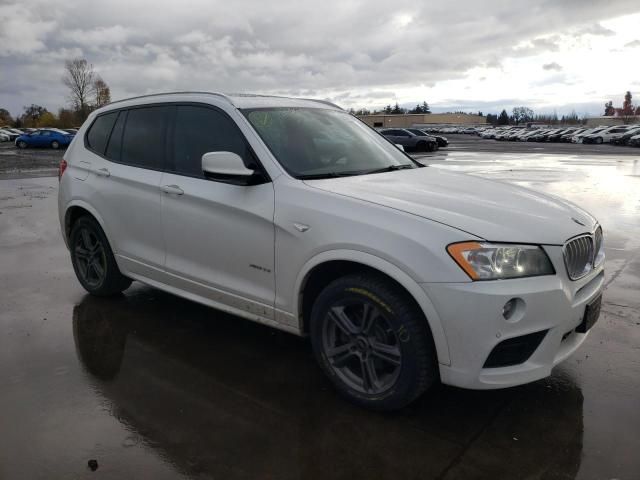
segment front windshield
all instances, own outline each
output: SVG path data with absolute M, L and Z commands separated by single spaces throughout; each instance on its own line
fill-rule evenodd
M 264 108 L 244 110 L 243 113 L 279 162 L 292 176 L 302 179 L 365 174 L 403 168 L 415 168 L 419 166 L 387 140 L 350 114 L 341 111 L 315 108 Z

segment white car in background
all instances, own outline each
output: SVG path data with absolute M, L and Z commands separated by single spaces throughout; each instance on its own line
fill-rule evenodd
M 609 143 L 614 143 L 621 138 L 626 135 L 631 135 L 632 137 L 638 134 L 640 134 L 640 125 L 631 125 L 628 129 L 623 132 L 619 132 L 611 135 L 609 138 Z
M 597 127 L 591 128 L 579 133 L 572 136 L 571 139 L 571 143 L 582 143 L 583 138 L 588 135 L 592 134 L 597 133 L 609 127 L 606 126 L 601 126 Z
M 597 132 L 586 135 L 582 138 L 582 143 L 593 143 L 598 144 L 607 143 L 618 134 L 623 134 L 633 127 L 624 125 L 622 126 L 611 126 Z
M 628 142 L 628 145 L 636 147 L 640 146 L 640 134 L 638 135 L 636 135 L 630 138 Z
M 19 133 L 9 128 L 3 128 L 1 129 L 0 130 L 0 134 L 1 134 L 10 138 L 8 139 L 12 141 L 14 140 L 23 133 Z
M 106 296 L 120 293 L 136 280 L 176 295 L 298 335 L 308 335 L 318 362 L 338 391 L 359 405 L 382 410 L 401 408 L 419 396 L 437 381 L 465 388 L 494 389 L 531 382 L 549 376 L 553 367 L 577 350 L 598 318 L 604 282 L 603 231 L 594 217 L 572 203 L 526 188 L 419 164 L 358 119 L 328 102 L 276 97 L 195 93 L 149 95 L 112 103 L 92 113 L 74 138 L 60 165 L 59 221 L 78 281 L 91 295 Z

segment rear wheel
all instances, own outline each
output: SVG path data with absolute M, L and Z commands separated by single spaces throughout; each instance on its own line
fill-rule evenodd
M 310 332 L 315 356 L 323 369 L 340 393 L 359 405 L 378 410 L 391 410 L 403 407 L 418 397 L 438 378 L 437 363 L 432 339 L 423 315 L 410 297 L 396 285 L 381 276 L 360 274 L 341 278 L 328 285 L 317 298 L 312 309 Z
M 56 150 L 60 148 L 60 146 L 59 142 L 54 140 L 55 141 L 52 141 L 50 145 L 52 149 L 54 149 Z
M 602 137 L 598 137 L 596 140 L 596 144 L 601 144 L 603 143 L 603 139 Z
M 92 217 L 84 216 L 76 221 L 72 228 L 70 238 L 70 246 L 73 268 L 80 283 L 89 293 L 99 296 L 107 296 L 122 292 L 131 285 L 132 281 L 121 274 L 118 267 L 109 244 L 99 224 Z

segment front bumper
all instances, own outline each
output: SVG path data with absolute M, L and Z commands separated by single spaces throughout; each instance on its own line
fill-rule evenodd
M 434 283 L 422 284 L 423 288 L 432 301 L 443 325 L 449 349 L 451 365 L 440 365 L 440 372 L 443 383 L 465 388 L 480 389 L 491 389 L 508 387 L 531 382 L 549 376 L 553 367 L 573 353 L 583 342 L 588 334 L 574 332 L 576 328 L 582 321 L 586 306 L 602 293 L 604 282 L 604 270 L 602 264 L 585 277 L 577 281 L 571 281 L 567 275 L 560 246 L 544 246 L 545 250 L 553 263 L 557 273 L 555 275 L 506 280 L 457 283 Z M 485 362 L 495 347 L 505 340 L 546 330 L 545 336 L 526 361 L 512 366 L 485 368 Z M 506 321 L 502 314 L 503 306 L 512 298 L 522 299 L 522 303 L 511 318 Z

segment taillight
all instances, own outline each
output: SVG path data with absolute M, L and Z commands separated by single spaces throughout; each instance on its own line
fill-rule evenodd
M 62 159 L 59 164 L 59 170 L 58 174 L 59 182 L 68 165 L 65 159 Z

